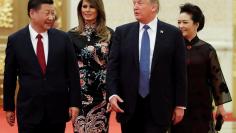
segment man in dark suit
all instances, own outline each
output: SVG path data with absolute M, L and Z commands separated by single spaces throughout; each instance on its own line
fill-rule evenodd
M 73 47 L 67 34 L 61 31 L 54 29 L 50 29 L 54 22 L 55 10 L 53 4 L 53 0 L 29 0 L 28 5 L 28 13 L 31 23 L 24 28 L 9 36 L 6 51 L 4 79 L 4 109 L 6 112 L 6 118 L 9 125 L 13 126 L 15 122 L 15 105 L 14 100 L 17 78 L 19 83 L 19 89 L 17 97 L 16 112 L 19 133 L 64 133 L 65 129 L 65 123 L 71 118 L 73 122 L 79 111 L 79 107 L 81 106 L 80 91 L 80 87 L 77 67 Z
M 125 133 L 166 133 L 172 122 L 175 124 L 181 121 L 183 117 L 186 104 L 186 76 L 185 51 L 184 42 L 180 31 L 175 27 L 161 21 L 156 18 L 156 15 L 159 9 L 159 0 L 133 0 L 134 8 L 134 14 L 138 22 L 134 22 L 117 27 L 113 38 L 109 60 L 107 78 L 107 82 L 110 106 L 108 106 L 108 111 L 112 110 L 117 112 L 117 119 L 121 124 L 122 132 Z

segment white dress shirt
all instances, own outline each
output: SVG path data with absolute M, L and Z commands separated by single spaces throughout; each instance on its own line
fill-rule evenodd
M 36 50 L 37 52 L 36 48 L 37 50 L 37 41 L 38 43 L 37 35 L 40 34 L 42 35 L 43 49 L 44 47 L 45 61 L 47 65 L 48 55 L 48 50 L 49 44 L 48 46 L 49 42 L 48 35 L 47 31 L 42 33 L 37 33 L 33 28 L 31 25 L 32 24 L 29 24 L 29 28 L 30 36 L 34 51 L 37 56 Z

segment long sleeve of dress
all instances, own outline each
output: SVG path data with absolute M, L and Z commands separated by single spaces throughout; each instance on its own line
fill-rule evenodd
M 212 49 L 209 55 L 210 61 L 210 81 L 212 85 L 212 90 L 214 101 L 216 106 L 232 101 L 232 99 L 228 88 L 222 72 L 217 55 L 217 54 L 215 50 L 216 49 Z

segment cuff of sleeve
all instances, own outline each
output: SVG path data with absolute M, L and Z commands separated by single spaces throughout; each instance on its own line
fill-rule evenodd
M 109 97 L 109 101 L 110 101 L 112 97 L 117 96 L 119 96 L 117 94 L 113 94 L 113 95 Z
M 185 110 L 187 108 L 183 106 L 176 106 L 176 108 L 183 109 Z

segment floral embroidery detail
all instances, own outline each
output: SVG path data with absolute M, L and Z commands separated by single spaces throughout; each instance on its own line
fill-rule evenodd
M 108 118 L 109 113 L 106 113 L 106 104 L 107 106 L 106 95 L 106 66 L 108 61 L 109 45 L 110 42 L 101 42 L 100 37 L 96 35 L 95 25 L 91 26 L 86 25 L 84 32 L 81 33 L 78 38 L 75 39 L 77 62 L 80 74 L 81 93 L 82 101 L 82 105 L 79 116 L 78 116 L 74 125 L 74 131 L 80 133 L 108 133 Z
M 109 131 L 105 123 L 108 121 L 108 117 L 106 117 L 106 111 L 104 107 L 106 106 L 106 101 L 103 101 L 103 102 L 91 109 L 88 113 L 86 117 L 82 115 L 78 116 L 74 124 L 74 128 L 75 132 L 82 133 L 101 133 Z
M 87 37 L 87 41 L 91 41 L 91 36 L 94 31 L 95 33 L 95 29 L 96 25 L 95 24 L 93 25 L 87 25 L 86 23 L 85 27 L 84 32 L 81 33 L 81 35 L 83 35 Z

